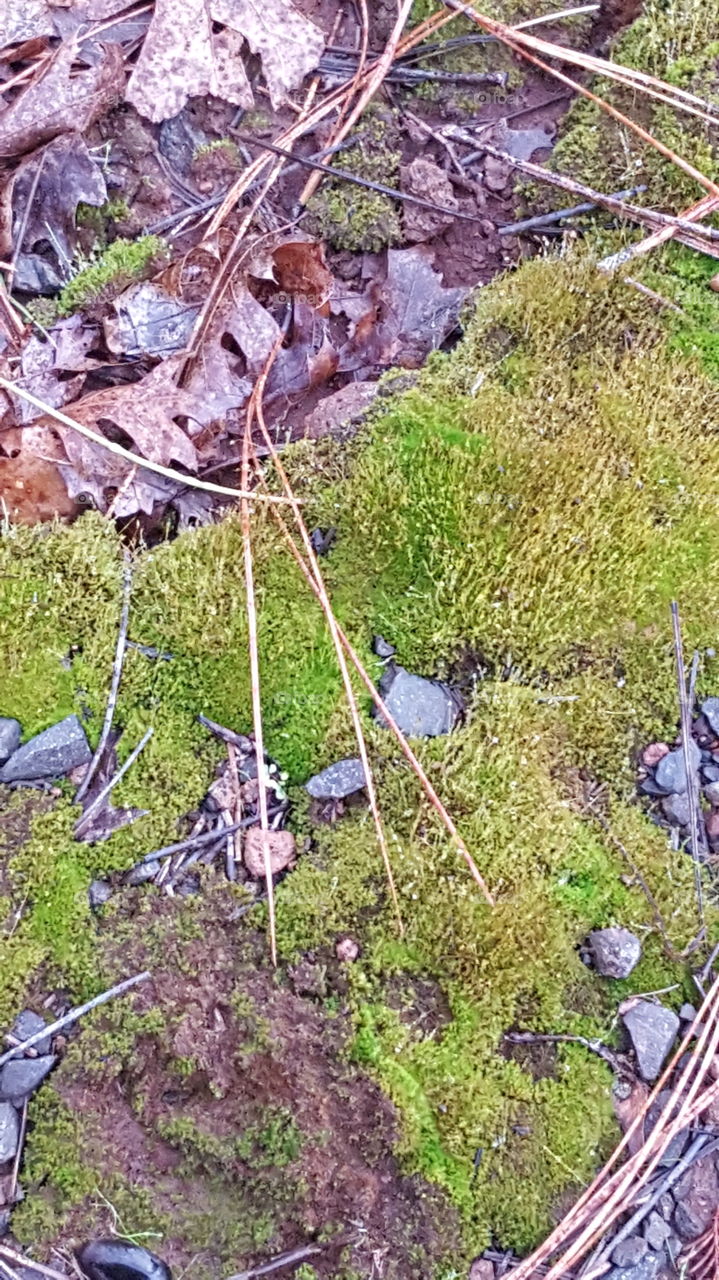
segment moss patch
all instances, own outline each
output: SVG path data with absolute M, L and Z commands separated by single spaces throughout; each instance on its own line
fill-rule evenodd
M 364 655 L 377 630 L 398 645 L 401 661 L 426 675 L 478 670 L 465 724 L 449 738 L 423 742 L 417 749 L 497 897 L 494 910 L 485 904 L 387 735 L 365 720 L 406 930 L 398 940 L 370 820 L 360 808 L 332 827 L 312 825 L 300 784 L 311 771 L 355 749 L 324 624 L 265 514 L 256 516 L 255 539 L 264 708 L 269 749 L 291 776 L 296 833 L 312 843 L 278 891 L 278 939 L 283 963 L 311 951 L 332 978 L 323 1027 L 347 1008 L 354 1038 L 329 1050 L 335 1064 L 349 1054 L 378 1080 L 399 1115 L 398 1151 L 415 1196 L 440 1195 L 462 1222 L 461 1260 L 491 1238 L 524 1249 L 545 1230 L 556 1202 L 586 1181 L 614 1138 L 608 1069 L 577 1046 L 564 1046 L 544 1076 L 507 1053 L 502 1033 L 516 1027 L 610 1037 L 619 996 L 680 983 L 671 998 L 682 1003 L 684 971 L 669 959 L 640 889 L 624 880 L 625 863 L 577 793 L 577 771 L 604 784 L 610 829 L 642 867 L 678 950 L 696 933 L 691 867 L 633 803 L 633 753 L 648 738 L 674 733 L 677 713 L 667 605 L 681 601 L 687 649 L 714 646 L 719 589 L 711 570 L 719 551 L 716 432 L 719 386 L 703 373 L 696 353 L 635 294 L 598 274 L 591 258 L 531 262 L 483 291 L 461 347 L 451 357 L 434 356 L 415 390 L 391 402 L 348 450 L 300 447 L 287 455 L 311 524 L 335 524 L 339 538 L 323 564 L 340 619 Z M 129 636 L 174 656 L 164 663 L 129 652 L 117 712 L 122 757 L 151 723 L 156 735 L 118 791 L 117 801 L 149 808 L 152 816 L 92 850 L 70 842 L 70 805 L 36 816 L 31 843 L 10 856 L 3 893 L 9 914 L 27 897 L 29 906 L 16 927 L 2 1000 L 9 1016 L 21 998 L 22 974 L 41 965 L 77 995 L 122 965 L 149 960 L 195 984 L 203 1034 L 212 1032 L 217 974 L 243 973 L 244 987 L 225 991 L 219 1015 L 234 1030 L 233 1069 L 259 1086 L 287 1026 L 288 994 L 280 978 L 255 990 L 258 954 L 229 894 L 224 959 L 207 960 L 216 929 L 201 905 L 178 907 L 146 890 L 90 921 L 82 890 L 97 869 L 127 865 L 148 848 L 171 839 L 208 786 L 220 750 L 195 721 L 199 710 L 244 732 L 251 727 L 240 531 L 233 517 L 137 557 Z M 70 529 L 9 530 L 0 541 L 0 570 L 8 596 L 0 630 L 5 712 L 19 714 L 28 733 L 86 704 L 96 735 L 109 679 L 120 598 L 120 556 L 113 532 L 91 514 Z M 231 1114 L 233 1088 L 202 1057 L 202 1037 L 179 1035 L 178 1010 L 163 992 L 167 1081 L 193 1092 L 192 1131 L 160 1125 L 159 1093 L 148 1085 L 157 1031 L 110 1026 L 114 1050 L 83 1034 L 92 1061 L 121 1061 L 138 1123 L 182 1158 L 199 1161 L 197 1125 L 243 1161 L 237 1142 L 251 1130 L 253 1158 L 268 1122 L 251 1109 Z M 583 967 L 576 949 L 590 928 L 615 922 L 635 929 L 644 941 L 644 959 L 627 983 L 607 983 Z M 432 1028 L 403 1016 L 393 995 L 398 980 L 407 991 L 439 987 L 452 1019 Z M 201 1204 L 182 1230 L 193 1247 L 214 1248 L 211 1217 Z M 345 972 L 333 956 L 337 937 L 349 931 L 361 943 L 361 959 Z M 435 1276 L 439 1247 L 421 1243 L 420 1219 L 410 1218 L 422 1253 L 415 1275 Z M 705 658 L 699 692 L 716 692 L 716 670 Z M 280 1126 L 271 1139 L 274 1167 L 288 1132 Z M 322 1174 L 321 1124 L 309 1135 Z M 262 1228 L 268 1250 L 284 1209 Z M 224 1263 L 232 1244 L 226 1234 L 215 1251 Z M 68 1216 L 79 1185 L 56 1212 Z M 243 1235 L 242 1251 L 263 1248 Z
M 58 299 L 58 314 L 65 316 L 102 301 L 108 301 L 132 283 L 145 277 L 161 262 L 166 252 L 165 243 L 159 236 L 146 235 L 132 242 L 121 238 L 115 240 L 103 250 L 98 259 L 85 265 L 63 289 Z

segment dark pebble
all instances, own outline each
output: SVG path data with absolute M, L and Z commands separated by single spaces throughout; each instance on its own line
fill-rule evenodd
M 57 1060 L 56 1055 L 46 1055 L 35 1058 L 16 1058 L 6 1063 L 0 1071 L 0 1100 L 9 1101 L 18 1106 L 36 1090 L 54 1066 Z
M 172 1280 L 172 1273 L 164 1261 L 141 1246 L 119 1239 L 99 1239 L 85 1244 L 78 1248 L 75 1255 L 81 1270 L 90 1280 Z
M 11 1029 L 11 1033 L 18 1041 L 25 1041 L 42 1030 L 47 1025 L 44 1018 L 31 1010 L 23 1010 L 17 1017 Z M 36 1043 L 33 1047 L 36 1053 L 40 1055 L 49 1054 L 51 1046 L 51 1039 L 47 1037 Z
M 374 635 L 372 643 L 372 650 L 375 655 L 383 659 L 389 658 L 395 655 L 396 651 L 395 647 L 385 640 L 383 636 L 379 635 Z
M 0 764 L 4 764 L 8 758 L 12 755 L 19 745 L 21 733 L 21 725 L 15 718 L 0 717 Z

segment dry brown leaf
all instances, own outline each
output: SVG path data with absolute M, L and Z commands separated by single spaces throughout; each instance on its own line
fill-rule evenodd
M 261 59 L 273 107 L 277 107 L 316 65 L 325 45 L 323 33 L 297 10 L 290 0 L 265 0 L 258 6 L 254 0 L 184 0 L 180 7 L 172 0 L 157 0 L 151 23 L 125 95 L 142 115 L 157 123 L 178 114 L 189 97 L 209 93 L 242 107 L 252 106 L 253 96 L 240 54 L 244 39 Z M 212 23 L 221 23 L 225 29 L 215 34 Z
M 31 335 L 21 351 L 19 371 L 14 369 L 12 381 L 53 407 L 60 408 L 78 396 L 82 388 L 84 373 L 97 366 L 99 362 L 87 354 L 98 341 L 97 327 L 84 321 L 80 313 L 57 323 L 50 331 L 50 341 Z M 43 412 L 19 396 L 3 393 L 1 408 L 11 399 L 13 412 L 10 421 L 14 424 L 26 424 L 39 418 Z M 70 373 L 79 374 L 76 378 L 66 377 Z M 6 415 L 0 413 L 0 420 Z
M 74 40 L 62 43 L 45 69 L 0 114 L 0 158 L 9 158 L 23 154 L 63 133 L 84 131 L 121 98 L 124 85 L 124 64 L 122 50 L 115 46 L 104 46 L 102 61 L 98 65 L 70 75 L 77 49 Z
M 278 245 L 273 252 L 274 277 L 281 289 L 297 300 L 308 304 L 323 315 L 329 314 L 329 301 L 334 285 L 334 279 L 327 265 L 322 244 L 315 241 L 295 239 Z
M 32 524 L 56 518 L 73 518 L 80 510 L 78 504 L 68 493 L 63 473 L 58 463 L 65 458 L 63 447 L 50 427 L 27 426 L 23 429 L 15 428 L 0 433 L 0 497 L 10 520 L 21 523 Z

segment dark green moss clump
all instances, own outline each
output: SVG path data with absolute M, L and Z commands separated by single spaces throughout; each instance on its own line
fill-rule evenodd
M 97 261 L 91 262 L 80 270 L 63 289 L 58 299 L 58 315 L 66 316 L 100 301 L 107 301 L 132 283 L 143 278 L 159 267 L 166 255 L 166 244 L 160 237 L 148 235 L 132 241 L 120 238 L 115 240 L 104 249 Z

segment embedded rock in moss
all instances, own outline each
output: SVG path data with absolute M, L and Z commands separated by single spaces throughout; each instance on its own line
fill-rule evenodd
M 21 725 L 16 719 L 5 717 L 0 717 L 0 765 L 3 765 L 16 750 L 19 745 L 21 733 Z
M 0 782 L 7 782 L 57 777 L 90 762 L 91 753 L 85 732 L 76 715 L 71 715 L 28 741 L 16 750 L 0 770 Z
M 639 939 L 628 929 L 612 927 L 593 931 L 589 936 L 588 943 L 595 969 L 603 976 L 618 979 L 624 979 L 628 977 L 641 958 L 642 951 Z

